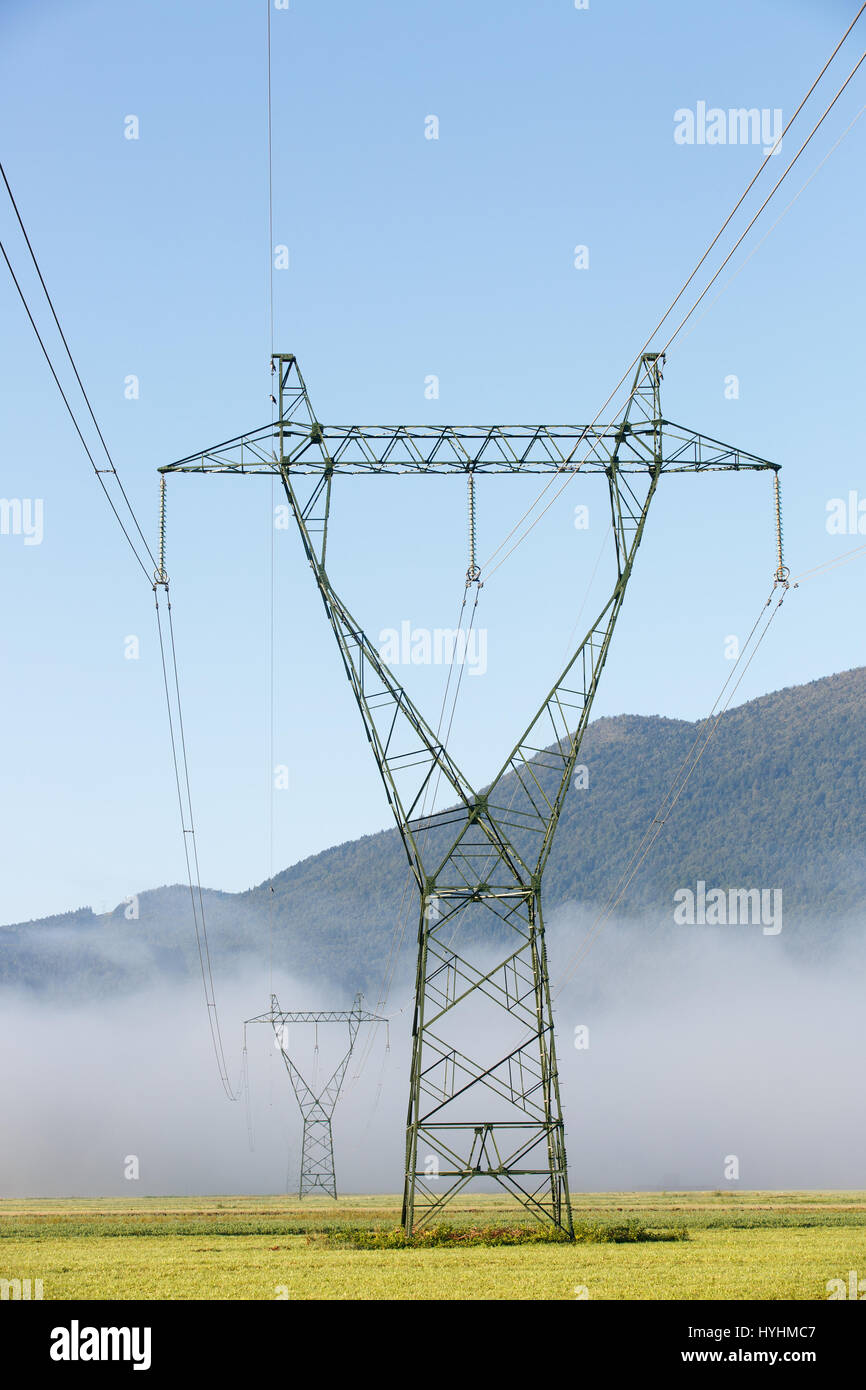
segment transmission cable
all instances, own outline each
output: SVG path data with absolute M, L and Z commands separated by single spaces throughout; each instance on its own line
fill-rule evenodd
M 725 292 L 753 258 L 831 157 L 839 147 L 866 110 L 866 103 L 857 112 L 849 124 L 823 157 L 815 168 L 767 231 L 749 252 L 735 271 L 722 286 L 718 293 L 701 315 L 682 336 L 681 342 L 689 337 L 719 301 Z
M 137 532 L 154 567 L 156 562 L 118 474 L 65 336 L 4 168 L 0 162 L 0 172 L 44 294 L 83 398 L 109 464 Z M 79 426 L 60 383 L 5 250 L 0 243 L 6 263 L 55 381 L 96 474 L 139 563 L 147 576 L 147 571 L 101 479 L 101 474 L 85 442 Z
M 660 805 L 603 907 L 596 916 L 584 940 L 566 964 L 553 995 L 558 995 L 573 975 L 602 929 L 616 908 L 656 842 L 663 826 L 679 800 L 693 772 L 703 755 L 783 603 L 790 586 L 787 581 L 776 580 L 737 659 L 708 715 L 701 725 L 695 738 Z M 744 658 L 755 634 L 772 602 L 774 592 L 780 583 L 784 591 L 766 621 L 737 680 L 732 687 L 722 707 L 718 707 L 726 689 Z
M 800 573 L 793 577 L 793 582 L 799 582 L 816 574 L 823 571 L 829 571 L 847 563 L 857 555 L 866 550 L 866 543 L 854 548 Z
M 407 895 L 412 882 L 412 870 L 407 867 L 398 911 L 375 1010 L 384 1009 L 387 1004 L 408 921 Z M 442 729 L 454 667 L 453 658 L 450 663 L 436 727 L 436 742 L 441 747 L 447 746 L 453 724 L 465 666 L 465 659 L 461 666 L 449 716 L 447 729 L 443 740 Z M 420 853 L 426 849 L 443 769 L 438 764 L 436 781 L 431 798 L 429 782 L 424 792 L 418 819 L 421 824 L 427 815 L 427 804 L 430 797 L 430 814 L 423 828 Z M 352 1078 L 352 1083 L 358 1080 L 371 1054 L 380 1024 L 376 1022 L 369 1032 Z M 476 582 L 475 597 L 466 631 L 464 658 L 474 623 L 481 585 Z M 456 632 L 462 632 L 470 583 L 464 585 Z M 406 1002 L 388 1018 L 398 1017 L 413 999 L 411 994 Z
M 866 57 L 865 51 L 794 157 L 718 268 L 658 353 L 662 357 L 730 260 L 809 143 L 832 108 Z M 588 453 L 567 476 L 564 481 L 523 533 L 488 572 L 488 577 L 494 573 L 526 538 L 570 483 L 577 472 L 590 455 Z M 554 483 L 552 479 L 539 494 L 534 507 L 542 495 Z M 567 460 L 556 471 L 555 477 L 561 472 Z M 630 401 L 634 394 L 634 389 L 629 396 Z
M 763 161 L 704 253 L 650 334 L 584 432 L 591 430 L 627 380 L 629 375 L 651 343 L 720 239 L 767 165 L 768 155 Z M 579 445 L 579 440 L 531 505 L 527 509 L 488 558 L 485 567 L 489 578 L 526 537 L 568 484 L 590 454 L 580 460 L 551 500 L 492 568 L 490 564 L 535 510 L 544 495 L 553 485 L 555 478 L 570 463 Z M 866 57 L 865 52 L 859 60 L 777 183 L 727 257 L 683 318 L 667 342 L 669 346 L 722 271 L 756 220 L 802 153 Z M 785 126 L 773 147 L 777 148 L 819 83 L 866 7 L 864 2 Z
M 268 960 L 269 994 L 273 996 L 273 946 L 275 909 L 274 872 L 275 823 L 275 788 L 274 784 L 276 671 L 275 650 L 276 606 L 276 537 L 275 518 L 276 476 L 271 470 L 270 479 L 268 603 L 269 648 L 268 663 L 268 880 Z M 270 364 L 271 383 L 274 376 L 275 328 L 274 295 L 273 185 L 271 0 L 265 0 L 267 15 L 267 126 L 269 311 Z M 273 385 L 270 394 L 272 435 L 276 423 Z
M 481 589 L 480 572 L 474 565 L 474 499 L 470 490 L 470 562 L 465 580 L 455 633 L 462 633 L 464 616 L 470 585 L 475 584 L 475 598 L 466 632 L 463 650 L 464 660 L 461 665 L 444 740 L 442 736 L 442 729 L 454 667 L 453 655 L 449 667 L 435 732 L 437 745 L 441 748 L 446 747 L 450 736 L 465 668 L 465 658 L 474 624 Z M 377 1010 L 386 1006 L 408 922 L 407 894 L 412 882 L 412 870 L 408 866 L 403 883 L 402 893 L 376 1006 Z M 429 782 L 424 790 L 418 821 L 423 824 L 427 811 L 428 798 L 430 798 L 430 816 L 425 824 L 419 852 L 422 854 L 427 845 L 442 773 L 441 763 L 437 763 L 437 776 L 431 799 Z M 368 1035 L 351 1082 L 357 1081 L 372 1051 L 379 1026 L 376 1022 Z M 398 1017 L 407 1008 L 412 999 L 411 994 L 405 1003 L 388 1018 Z
M 0 164 L 0 171 L 44 293 L 75 377 L 109 464 L 109 469 L 99 469 L 76 416 L 4 246 L 0 241 L 0 250 L 54 381 L 103 492 L 137 562 L 154 593 L 162 666 L 176 784 L 181 808 L 181 821 L 198 952 L 201 965 L 210 1027 L 221 1080 L 227 1095 L 235 1100 L 228 1077 L 217 1016 L 195 836 L 192 820 L 189 776 L 180 702 L 179 679 L 168 586 L 162 567 L 156 560 L 142 530 L 119 476 L 68 344 L 4 170 Z M 171 663 L 176 691 L 178 724 L 191 829 L 186 828 L 181 791 L 181 783 L 158 591 L 160 584 L 166 589 L 170 637 Z M 105 472 L 113 474 L 147 555 L 155 568 L 151 575 L 104 482 Z M 193 836 L 193 857 L 191 861 L 186 835 Z M 194 862 L 198 902 L 197 906 L 192 869 Z
M 168 621 L 168 645 L 165 640 L 159 602 L 159 586 L 154 584 L 154 592 L 157 624 L 172 755 L 193 920 L 212 1042 L 223 1089 L 230 1100 L 238 1099 L 230 1084 L 220 1029 L 215 994 L 192 809 L 188 764 L 181 701 L 171 602 L 167 583 L 165 584 Z M 177 713 L 177 734 L 172 706 L 172 686 Z M 165 654 L 167 644 L 170 660 Z
M 148 583 L 152 585 L 152 578 L 110 495 L 103 479 L 104 470 L 100 470 L 85 439 L 77 418 L 71 406 L 32 314 L 25 296 L 16 276 L 2 241 L 0 241 L 0 249 L 33 330 L 64 404 L 99 483 L 134 556 Z

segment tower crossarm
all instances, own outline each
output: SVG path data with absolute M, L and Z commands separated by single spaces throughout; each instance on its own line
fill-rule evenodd
M 328 425 L 284 420 L 223 442 L 162 467 L 161 473 L 280 473 L 284 468 L 294 475 L 327 474 L 418 474 L 491 473 L 534 474 L 603 473 L 615 456 L 622 472 L 641 472 L 658 463 L 663 473 L 778 468 L 776 463 L 671 421 L 643 422 L 592 427 L 579 425 Z
M 387 1018 L 362 1010 L 334 1011 L 284 1011 L 276 1010 L 247 1020 L 248 1023 L 257 1022 L 272 1022 L 277 1024 L 347 1022 L 356 1021 L 360 1023 L 373 1022 L 386 1022 Z
M 312 1010 L 288 1011 L 280 1009 L 277 996 L 271 995 L 271 1009 L 266 1013 L 247 1020 L 247 1023 L 270 1023 L 274 1029 L 275 1041 L 281 1052 L 301 1109 L 306 1119 L 313 1110 L 329 1118 L 335 1107 L 360 1026 L 365 1023 L 387 1023 L 388 1019 L 363 1009 L 360 1004 L 361 995 L 357 997 L 355 1005 L 351 1010 Z M 290 1024 L 322 1024 L 327 1023 L 344 1023 L 348 1025 L 348 1048 L 327 1081 L 314 1090 L 304 1078 L 289 1055 L 287 1029 Z

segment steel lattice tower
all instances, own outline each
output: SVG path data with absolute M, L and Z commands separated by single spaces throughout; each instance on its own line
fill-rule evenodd
M 573 1233 L 541 896 L 543 874 L 653 498 L 662 474 L 730 470 L 778 470 L 778 465 L 667 421 L 660 412 L 661 356 L 644 353 L 621 422 L 606 426 L 330 426 L 317 421 L 294 354 L 278 355 L 279 419 L 274 423 L 163 468 L 168 472 L 276 473 L 281 481 L 338 646 L 408 858 L 419 896 L 418 946 L 402 1221 L 408 1231 L 424 1225 L 473 1179 L 494 1179 L 543 1222 Z M 332 586 L 325 563 L 333 483 L 338 474 L 465 474 L 578 472 L 606 476 L 616 554 L 611 594 L 490 785 L 475 791 Z M 428 799 L 441 784 L 451 804 L 428 810 Z
M 280 1009 L 276 995 L 271 995 L 271 1007 L 268 1013 L 249 1019 L 246 1023 L 265 1022 L 272 1024 L 276 1043 L 283 1058 L 303 1120 L 302 1154 L 299 1184 L 299 1198 L 319 1188 L 336 1200 L 337 1194 L 333 1144 L 332 1119 L 361 1023 L 388 1021 L 361 1008 L 362 995 L 357 994 L 352 1010 L 319 1012 L 309 1011 L 286 1012 Z M 310 1086 L 288 1053 L 288 1024 L 299 1024 L 346 1023 L 348 1028 L 348 1045 L 347 1050 L 324 1085 L 315 1089 Z

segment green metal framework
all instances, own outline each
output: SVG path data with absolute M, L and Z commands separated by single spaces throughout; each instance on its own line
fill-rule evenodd
M 302 1153 L 299 1183 L 299 1199 L 318 1188 L 336 1199 L 337 1193 L 333 1143 L 332 1120 L 359 1029 L 363 1023 L 388 1021 L 361 1008 L 362 994 L 357 994 L 351 1011 L 282 1011 L 275 995 L 271 995 L 271 1007 L 268 1013 L 249 1019 L 246 1023 L 265 1022 L 271 1024 L 301 1112 L 303 1124 Z M 347 1023 L 349 1047 L 323 1086 L 314 1089 L 303 1076 L 288 1052 L 288 1025 L 293 1024 Z
M 419 893 L 418 949 L 406 1142 L 403 1223 L 408 1231 L 429 1223 L 470 1181 L 493 1178 L 540 1220 L 573 1234 L 541 897 L 542 877 L 653 497 L 663 473 L 775 469 L 774 463 L 664 420 L 660 408 L 661 355 L 643 354 L 622 421 L 605 427 L 466 426 L 330 426 L 317 421 L 295 355 L 278 355 L 279 417 L 276 423 L 169 465 L 164 472 L 276 473 L 281 480 L 352 687 Z M 474 790 L 334 589 L 325 567 L 333 479 L 343 473 L 467 473 L 470 486 L 470 537 L 473 533 L 473 479 L 479 473 L 569 473 L 604 473 L 609 491 L 616 571 L 611 594 L 489 787 Z M 473 547 L 467 583 L 479 581 Z

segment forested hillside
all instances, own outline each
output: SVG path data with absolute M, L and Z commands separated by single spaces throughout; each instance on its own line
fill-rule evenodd
M 866 882 L 866 668 L 860 668 L 750 701 L 725 715 L 622 904 L 622 912 L 670 921 L 674 891 L 702 879 L 714 886 L 783 889 L 786 941 L 803 948 L 858 921 Z M 225 969 L 232 959 L 266 953 L 272 912 L 275 963 L 295 974 L 376 990 L 402 905 L 407 917 L 404 947 L 410 961 L 416 931 L 414 894 L 406 890 L 407 866 L 397 831 L 386 831 L 325 850 L 281 872 L 271 881 L 237 895 L 209 891 L 204 895 L 215 967 Z M 685 721 L 624 715 L 591 723 L 581 753 L 589 784 L 568 796 L 545 880 L 545 911 L 548 922 L 569 901 L 592 906 L 604 901 L 657 811 L 699 728 Z M 140 894 L 138 919 L 126 920 L 123 906 L 100 918 L 85 908 L 58 917 L 0 928 L 0 982 L 32 990 L 84 995 L 131 989 L 164 978 L 178 978 L 198 969 L 189 891 L 173 885 Z

